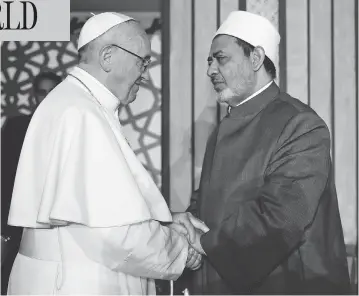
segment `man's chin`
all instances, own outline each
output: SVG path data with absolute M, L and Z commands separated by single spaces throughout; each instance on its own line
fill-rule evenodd
M 138 92 L 138 88 L 136 91 L 136 89 L 132 89 L 130 92 L 125 105 L 131 104 L 132 103 L 136 100 Z
M 216 99 L 218 103 L 223 104 L 228 104 L 228 99 L 220 96 L 218 94 Z
M 121 103 L 122 105 L 126 106 L 130 104 L 136 100 L 136 96 L 132 97 L 127 97 L 127 98 L 126 100 L 122 100 Z
M 128 103 L 126 104 L 131 104 L 132 103 L 136 100 L 137 96 L 137 93 L 133 95 L 128 99 Z
M 217 102 L 220 103 L 224 103 L 228 104 L 229 101 L 235 96 L 234 92 L 230 89 L 229 88 L 225 88 L 220 91 L 217 91 Z

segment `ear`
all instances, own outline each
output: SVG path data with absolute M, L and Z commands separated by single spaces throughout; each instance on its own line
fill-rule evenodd
M 110 72 L 111 68 L 111 62 L 113 50 L 111 46 L 105 46 L 100 50 L 99 55 L 100 60 L 100 64 L 102 68 L 105 72 Z
M 265 53 L 264 49 L 260 46 L 256 46 L 258 47 L 255 47 L 251 54 L 251 58 L 253 69 L 254 71 L 258 71 L 261 67 L 263 64 L 265 57 Z

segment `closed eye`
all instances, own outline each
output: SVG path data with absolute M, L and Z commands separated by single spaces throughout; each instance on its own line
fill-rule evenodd
M 227 57 L 225 56 L 216 56 L 216 58 L 218 62 L 218 63 L 222 64 L 226 61 Z
M 216 59 L 219 64 L 225 64 L 228 58 L 227 56 L 223 55 L 222 56 L 223 52 L 221 50 L 220 52 L 214 53 L 212 58 L 212 56 L 211 56 L 207 58 L 208 66 L 210 66 L 213 62 L 214 58 Z

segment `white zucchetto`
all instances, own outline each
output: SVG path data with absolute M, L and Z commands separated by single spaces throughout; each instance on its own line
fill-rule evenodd
M 129 20 L 133 20 L 133 18 L 120 13 L 112 12 L 104 12 L 106 13 L 101 13 L 93 16 L 89 18 L 82 28 L 79 36 L 77 49 L 79 50 L 82 47 L 106 32 L 116 25 L 120 24 Z

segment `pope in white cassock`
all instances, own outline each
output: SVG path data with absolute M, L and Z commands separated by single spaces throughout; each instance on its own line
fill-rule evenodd
M 186 267 L 196 269 L 200 267 L 202 249 L 195 245 L 191 246 L 184 235 L 189 228 L 164 226 L 159 222 L 172 222 L 172 216 L 160 192 L 149 175 L 128 145 L 122 134 L 117 111 L 120 103 L 126 105 L 135 100 L 140 82 L 148 77 L 148 67 L 150 55 L 150 43 L 144 31 L 134 19 L 118 13 L 103 13 L 89 18 L 81 31 L 78 44 L 81 63 L 50 93 L 35 112 L 26 135 L 17 171 L 8 223 L 14 226 L 25 227 L 19 252 L 15 261 L 9 281 L 8 294 L 156 294 L 154 279 L 176 280 Z M 209 230 L 192 216 L 189 220 L 203 231 Z M 190 237 L 197 233 L 188 231 L 190 242 L 195 241 Z

